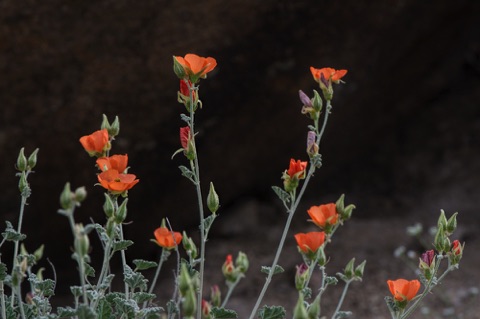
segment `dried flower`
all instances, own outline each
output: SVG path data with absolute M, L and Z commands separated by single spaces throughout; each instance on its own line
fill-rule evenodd
M 390 291 L 396 301 L 409 301 L 415 297 L 421 285 L 418 280 L 413 280 L 409 281 L 404 279 L 398 279 L 394 281 L 388 279 L 387 283 Z
M 318 226 L 323 229 L 328 233 L 333 225 L 337 224 L 339 215 L 338 214 L 335 203 L 331 203 L 318 206 L 312 206 L 307 212 L 311 218 L 311 221 Z
M 169 250 L 174 248 L 178 246 L 182 241 L 183 237 L 181 233 L 177 232 L 170 231 L 167 227 L 159 227 L 154 231 L 155 241 L 158 245 Z
M 80 142 L 84 148 L 90 156 L 102 156 L 106 150 L 110 148 L 109 142 L 109 138 L 107 129 L 103 129 L 95 132 L 89 135 L 84 136 L 80 138 Z
M 101 186 L 108 190 L 113 194 L 121 194 L 125 192 L 130 189 L 139 182 L 139 181 L 134 174 L 127 174 L 119 173 L 119 171 L 115 169 L 110 169 L 103 172 L 98 175 L 98 180 Z

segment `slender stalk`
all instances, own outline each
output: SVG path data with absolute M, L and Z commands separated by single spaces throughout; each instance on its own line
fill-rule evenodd
M 126 267 L 127 267 L 125 250 L 123 249 L 120 251 L 121 255 L 122 263 L 124 271 L 125 271 Z M 127 283 L 125 281 L 124 285 L 125 293 L 125 297 L 127 300 L 130 299 L 129 294 L 129 287 Z M 120 240 L 123 241 L 124 240 L 123 229 L 122 224 L 119 224 L 119 226 Z
M 347 280 L 341 296 L 339 300 L 338 304 L 334 313 L 332 316 L 332 319 L 335 319 L 336 317 L 336 316 L 340 310 L 345 298 L 347 292 L 350 284 L 353 281 L 351 280 Z
M 169 251 L 164 248 L 162 248 L 162 252 L 160 257 L 156 271 L 150 287 L 148 291 L 148 293 L 152 293 L 154 289 L 159 276 L 160 272 L 162 268 L 163 263 L 169 255 Z
M 242 276 L 238 276 L 235 281 L 236 282 L 230 283 L 228 285 L 228 290 L 226 295 L 220 307 L 220 308 L 224 308 L 228 302 L 231 295 L 233 291 L 242 278 Z
M 17 295 L 18 304 L 20 311 L 21 317 L 22 319 L 26 319 L 25 313 L 22 300 L 21 293 L 21 289 L 20 284 L 15 291 Z
M 28 196 L 28 191 L 26 195 L 22 193 L 21 203 L 20 207 L 18 224 L 17 228 L 17 232 L 21 234 L 21 230 L 23 221 L 24 212 Z M 14 248 L 12 266 L 12 270 L 18 263 L 17 259 L 19 247 L 19 240 L 15 240 L 14 244 Z M 13 293 L 11 297 L 12 305 L 15 297 Z M 28 172 L 27 170 L 25 180 L 28 176 Z M 21 298 L 20 300 L 20 305 L 21 303 Z
M 309 170 L 298 196 L 288 212 L 289 214 L 275 255 L 274 260 L 271 267 L 265 283 L 263 287 L 252 311 L 250 315 L 249 319 L 253 319 L 255 316 L 262 301 L 273 276 L 274 270 L 276 267 L 285 242 L 286 237 L 292 221 L 294 215 L 301 199 L 309 182 L 310 179 L 315 171 L 315 166 L 311 164 Z M 322 127 L 319 133 L 318 130 L 318 120 L 314 121 L 315 127 L 318 133 L 316 140 L 318 145 L 320 145 L 320 142 L 325 130 L 328 121 L 328 117 L 331 109 L 331 104 L 330 100 L 327 100 L 326 110 Z

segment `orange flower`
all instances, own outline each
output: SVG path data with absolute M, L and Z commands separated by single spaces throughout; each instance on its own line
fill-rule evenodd
M 289 168 L 287 172 L 288 176 L 290 176 L 290 178 L 294 178 L 295 177 L 299 179 L 304 179 L 306 174 L 305 175 L 305 171 L 307 166 L 307 161 L 303 162 L 299 160 L 295 161 L 296 160 L 292 159 L 291 158 Z
M 180 128 L 180 138 L 181 146 L 186 150 L 188 149 L 188 145 L 190 140 L 190 133 L 191 131 L 189 126 L 185 126 Z
M 389 289 L 395 300 L 402 302 L 403 301 L 409 301 L 415 297 L 421 285 L 418 280 L 413 280 L 409 281 L 404 279 L 398 279 L 394 281 L 388 280 L 387 282 Z
M 183 68 L 184 73 L 188 76 L 193 83 L 196 83 L 199 78 L 205 78 L 207 74 L 211 71 L 216 67 L 217 63 L 215 59 L 211 57 L 204 58 L 199 56 L 195 54 L 186 54 L 185 57 L 175 56 L 174 58 Z
M 154 232 L 155 240 L 158 245 L 164 248 L 168 249 L 172 249 L 179 245 L 182 241 L 183 237 L 181 233 L 177 232 L 173 232 L 168 229 L 169 228 L 163 227 L 158 227 Z
M 336 209 L 336 203 L 330 203 L 318 206 L 312 206 L 307 212 L 311 218 L 311 221 L 318 226 L 324 229 L 336 224 L 338 221 L 338 213 Z
M 300 250 L 305 254 L 316 253 L 319 248 L 323 245 L 325 238 L 325 233 L 323 232 L 310 232 L 308 233 L 299 233 L 294 236 L 297 242 L 297 244 Z
M 115 155 L 108 157 L 102 157 L 97 159 L 96 163 L 98 167 L 101 171 L 105 171 L 107 170 L 114 169 L 122 173 L 127 169 L 128 159 L 128 155 L 126 154 L 124 155 Z
M 121 194 L 130 189 L 139 182 L 139 181 L 134 174 L 127 174 L 119 173 L 119 171 L 115 169 L 110 169 L 103 172 L 98 175 L 98 180 L 103 187 L 109 191 L 114 194 Z
M 347 71 L 348 70 L 336 70 L 332 68 L 328 68 L 317 69 L 313 67 L 309 67 L 315 81 L 319 83 L 322 81 L 322 74 L 325 81 L 327 81 L 331 80 L 333 82 L 338 84 L 341 78 L 346 75 Z
M 454 240 L 452 244 L 452 246 L 451 250 L 453 254 L 458 255 L 462 255 L 463 251 L 463 247 L 459 240 Z
M 84 136 L 80 138 L 80 142 L 84 148 L 89 154 L 90 156 L 94 156 L 101 155 L 109 146 L 109 138 L 107 129 L 103 129 L 95 132 L 89 135 Z

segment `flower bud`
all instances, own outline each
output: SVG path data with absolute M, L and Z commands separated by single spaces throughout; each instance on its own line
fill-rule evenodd
M 76 224 L 74 230 L 75 234 L 74 245 L 75 251 L 81 258 L 85 257 L 88 253 L 90 246 L 88 235 L 84 232 L 84 228 L 82 224 Z
M 323 102 L 319 94 L 315 89 L 314 91 L 314 98 L 312 100 L 312 104 L 315 111 L 320 112 L 323 106 Z
M 180 292 L 182 296 L 185 296 L 188 292 L 193 286 L 191 277 L 189 271 L 185 262 L 182 262 L 181 267 L 180 275 L 178 281 L 178 287 Z
M 69 210 L 73 208 L 75 204 L 74 195 L 71 190 L 70 185 L 71 184 L 67 182 L 65 185 L 63 190 L 60 196 L 60 203 L 61 207 L 65 210 Z
M 115 210 L 113 201 L 112 200 L 110 196 L 106 193 L 104 193 L 105 199 L 105 201 L 103 205 L 103 209 L 107 217 L 109 218 L 113 216 Z
M 355 268 L 355 277 L 360 280 L 362 279 L 364 273 L 364 269 L 366 264 L 366 260 L 365 259 L 362 263 Z
M 456 212 L 447 220 L 446 229 L 446 233 L 448 234 L 452 234 L 455 230 L 457 226 L 457 221 L 456 216 L 459 214 Z
M 183 231 L 183 235 L 182 242 L 184 248 L 190 258 L 195 259 L 198 255 L 197 247 L 191 237 L 188 237 L 185 231 Z
M 118 135 L 120 131 L 120 127 L 119 118 L 118 116 L 115 116 L 115 118 L 111 125 L 110 124 L 110 129 L 108 129 L 109 136 L 114 137 Z
M 215 214 L 219 207 L 219 199 L 218 195 L 215 190 L 214 187 L 213 183 L 211 181 L 209 192 L 207 198 L 207 205 L 210 211 L 214 214 Z
M 183 298 L 182 307 L 184 318 L 193 317 L 195 314 L 197 305 L 196 304 L 196 294 L 194 289 L 190 288 L 186 293 Z
M 235 262 L 236 268 L 237 269 L 242 273 L 246 273 L 249 267 L 249 262 L 248 258 L 246 254 L 242 252 L 239 252 L 237 258 Z
M 107 220 L 107 223 L 105 227 L 107 236 L 110 238 L 114 238 L 116 231 L 116 224 L 113 218 L 114 217 L 112 217 Z
M 228 255 L 227 255 L 226 259 L 223 265 L 222 266 L 222 272 L 225 278 L 228 282 L 235 282 L 237 278 L 237 274 L 238 275 L 232 260 L 232 255 L 230 254 Z
M 353 277 L 354 273 L 354 266 L 355 258 L 352 258 L 346 266 L 344 270 L 344 275 L 345 275 L 347 279 L 351 279 Z
M 115 212 L 114 215 L 115 221 L 117 224 L 121 224 L 126 218 L 127 214 L 127 206 L 128 198 L 125 198 L 122 203 Z
M 320 315 L 321 309 L 320 303 L 321 295 L 319 293 L 308 309 L 308 318 L 311 319 L 318 319 Z
M 221 292 L 218 286 L 219 285 L 215 285 L 211 287 L 211 291 L 210 298 L 211 304 L 215 307 L 220 307 L 222 299 L 221 298 Z
M 37 248 L 33 254 L 35 258 L 35 260 L 38 262 L 43 256 L 44 250 L 44 246 L 43 244 L 38 248 Z
M 304 263 L 301 264 L 296 266 L 295 282 L 295 286 L 298 291 L 302 291 L 304 289 L 307 282 L 309 273 L 308 270 L 308 266 Z
M 299 297 L 296 305 L 294 309 L 293 319 L 308 319 L 308 314 L 305 306 L 303 294 L 301 293 L 299 293 Z
M 28 161 L 28 169 L 32 170 L 36 165 L 37 161 L 37 155 L 39 150 L 37 147 L 28 158 L 27 163 Z
M 202 315 L 202 319 L 210 319 L 211 317 L 210 315 L 211 307 L 210 303 L 203 299 L 202 300 L 201 309 Z
M 445 235 L 444 229 L 439 222 L 439 226 L 436 233 L 434 241 L 434 245 L 436 250 L 441 254 L 446 251 L 446 250 L 450 248 L 447 246 L 446 248 L 444 245 L 446 236 Z
M 325 266 L 327 262 L 327 258 L 325 253 L 324 250 L 324 246 L 322 246 L 318 249 L 317 254 L 317 262 L 319 266 Z
M 459 263 L 463 255 L 463 251 L 464 249 L 465 243 L 462 244 L 458 241 L 460 240 L 454 240 L 451 246 L 451 249 L 449 253 L 448 254 L 449 260 L 451 265 L 455 265 Z
M 22 171 L 22 172 L 27 170 L 27 165 L 28 165 L 26 157 L 24 153 L 24 148 L 22 147 L 19 152 L 17 159 L 17 163 L 16 164 L 17 170 Z
M 437 228 L 442 230 L 445 231 L 447 226 L 447 219 L 446 219 L 444 210 L 441 210 L 441 213 L 438 220 L 437 224 Z
M 319 148 L 318 144 L 316 142 L 316 133 L 313 131 L 309 131 L 307 134 L 307 147 L 306 151 L 310 158 L 318 154 Z
M 75 190 L 74 197 L 75 202 L 78 204 L 85 200 L 87 193 L 85 187 L 81 186 L 83 187 L 79 187 Z

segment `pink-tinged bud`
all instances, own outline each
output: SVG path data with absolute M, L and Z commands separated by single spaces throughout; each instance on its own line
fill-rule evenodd
M 203 299 L 202 300 L 201 305 L 202 319 L 210 319 L 211 317 L 210 315 L 211 307 L 210 303 Z
M 303 290 L 308 279 L 308 266 L 304 263 L 300 265 L 297 265 L 296 267 L 295 282 L 296 289 L 299 291 Z
M 464 243 L 462 244 L 458 241 L 460 240 L 454 240 L 452 243 L 450 251 L 448 254 L 448 255 L 450 262 L 451 265 L 455 265 L 459 263 L 463 255 L 463 252 L 465 244 Z
M 308 155 L 311 157 L 317 154 L 318 154 L 319 148 L 319 147 L 316 142 L 316 133 L 313 131 L 309 131 L 307 135 L 307 148 L 306 150 Z
M 427 251 L 421 255 L 421 259 L 426 265 L 430 267 L 433 262 L 434 262 L 435 254 L 434 250 L 431 250 Z
M 185 156 L 190 160 L 193 160 L 195 157 L 195 153 L 193 144 L 191 131 L 189 126 L 185 126 L 180 128 L 180 139 L 181 145 L 184 151 Z
M 221 292 L 219 287 L 217 286 L 219 285 L 215 285 L 211 287 L 211 294 L 210 296 L 211 304 L 216 307 L 220 307 L 221 303 Z
M 303 104 L 304 106 L 309 107 L 313 107 L 311 99 L 301 90 L 299 90 L 299 96 L 300 100 Z

